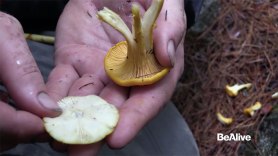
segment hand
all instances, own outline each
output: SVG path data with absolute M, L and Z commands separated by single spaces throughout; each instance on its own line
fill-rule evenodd
M 120 148 L 124 146 L 133 139 L 143 126 L 156 115 L 163 106 L 171 97 L 177 82 L 183 71 L 183 58 L 184 48 L 183 44 L 186 27 L 186 20 L 184 12 L 182 0 L 170 1 L 165 1 L 154 31 L 154 45 L 156 57 L 162 66 L 173 67 L 167 76 L 157 83 L 149 86 L 131 87 L 121 87 L 113 83 L 106 75 L 103 64 L 105 53 L 115 44 L 124 38 L 109 26 L 99 21 L 96 16 L 97 11 L 101 9 L 105 6 L 115 11 L 131 26 L 131 3 L 124 0 L 120 0 L 116 2 L 108 0 L 81 0 L 71 0 L 65 8 L 58 22 L 55 47 L 56 49 L 56 66 L 50 75 L 47 85 L 49 94 L 57 100 L 69 95 L 80 95 L 95 94 L 100 96 L 112 104 L 116 105 L 120 112 L 120 120 L 115 130 L 106 140 L 109 145 L 114 148 Z M 68 151 L 70 155 L 95 154 L 100 146 L 101 143 L 83 146 L 69 146 Z M 152 0 L 136 1 L 141 7 L 142 12 L 146 11 Z
M 45 86 L 42 77 L 36 64 L 32 56 L 25 40 L 22 28 L 19 22 L 13 17 L 4 13 L 0 12 L 0 78 L 0 82 L 6 87 L 9 94 L 16 104 L 16 109 L 6 103 L 7 102 L 0 101 L 0 151 L 2 151 L 12 147 L 19 143 L 33 141 L 45 132 L 42 121 L 40 117 L 47 116 L 55 116 L 59 114 L 58 108 L 55 102 L 49 98 L 45 91 Z

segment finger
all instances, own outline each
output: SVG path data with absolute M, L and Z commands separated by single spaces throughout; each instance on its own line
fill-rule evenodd
M 177 1 L 164 1 L 164 4 L 159 16 L 156 22 L 156 27 L 154 30 L 154 49 L 156 56 L 158 60 L 162 66 L 171 67 L 173 67 L 176 61 L 175 53 L 177 50 L 177 48 L 184 36 L 186 28 L 186 17 L 184 11 L 183 5 L 184 1 L 180 0 L 175 0 Z
M 0 101 L 0 132 L 0 151 L 2 151 L 12 147 L 18 143 L 23 142 L 27 142 L 31 141 L 36 138 L 40 135 L 44 133 L 44 129 L 42 121 L 40 118 L 30 113 L 22 111 L 17 111 L 13 108 L 7 104 Z
M 97 48 L 87 45 L 74 45 L 70 46 L 66 46 L 57 50 L 56 56 L 57 60 L 55 61 L 61 64 L 68 64 L 73 66 L 79 76 L 81 76 L 87 74 L 93 74 L 99 76 L 103 79 L 105 72 L 103 64 L 105 55 L 105 51 L 101 49 Z M 103 80 L 101 81 L 107 82 L 107 80 Z
M 74 82 L 70 89 L 69 94 L 72 95 L 78 96 L 87 95 L 93 94 L 98 95 L 104 86 L 104 84 L 96 75 L 92 74 L 86 74 Z
M 1 72 L 0 79 L 6 87 L 9 93 L 19 108 L 27 110 L 40 116 L 55 116 L 59 114 L 60 110 L 56 104 L 45 92 L 45 85 L 41 74 L 34 60 L 28 47 L 24 37 L 22 28 L 18 21 L 14 18 L 6 14 L 0 12 L 0 32 L 1 36 L 0 41 L 0 74 Z
M 106 100 L 109 103 L 114 105 L 118 108 L 127 100 L 128 96 L 129 88 L 127 88 L 119 86 L 112 82 L 109 83 L 109 84 L 105 86 L 105 87 L 101 92 L 99 96 Z
M 176 64 L 169 74 L 163 79 L 157 83 L 153 85 L 135 88 L 131 90 L 130 97 L 120 108 L 120 118 L 117 126 L 114 132 L 107 139 L 110 146 L 116 148 L 120 148 L 124 146 L 133 139 L 143 126 L 156 115 L 163 106 L 165 102 L 166 102 L 170 99 L 175 88 L 178 80 L 182 73 L 183 69 L 183 43 L 178 47 L 178 51 L 176 54 L 177 60 Z
M 139 131 L 149 119 L 153 118 L 158 112 L 161 108 L 162 107 L 163 99 L 156 100 L 154 99 L 157 99 L 157 94 L 162 94 L 160 93 L 142 91 L 139 94 L 138 90 L 139 95 L 133 96 L 130 97 L 119 110 L 120 112 L 120 118 L 116 127 L 113 133 L 107 138 L 108 142 L 109 145 L 113 148 L 121 148 L 126 145 L 129 141 L 133 139 Z M 164 93 L 163 97 L 169 96 Z M 148 93 L 153 96 L 146 95 L 146 93 Z M 149 87 L 142 87 L 146 89 Z M 153 90 L 157 89 L 158 88 L 154 88 Z
M 50 96 L 56 101 L 58 101 L 63 98 L 67 96 L 69 92 L 69 90 L 72 85 L 79 77 L 79 76 L 75 70 L 71 65 L 58 64 L 51 72 L 48 79 L 47 86 L 47 91 Z

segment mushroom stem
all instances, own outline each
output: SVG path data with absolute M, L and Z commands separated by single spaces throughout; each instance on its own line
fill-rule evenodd
M 129 44 L 133 42 L 133 38 L 131 33 L 128 27 L 118 14 L 109 9 L 105 7 L 104 6 L 103 10 L 100 10 L 97 15 L 98 18 L 111 26 L 122 34 Z
M 143 60 L 147 60 L 146 58 L 148 53 L 153 53 L 153 31 L 155 24 L 155 22 L 161 10 L 164 0 L 153 0 L 151 5 L 147 11 L 145 13 L 142 20 L 141 21 L 140 11 L 140 7 L 136 4 L 132 5 L 133 23 L 132 31 L 133 35 L 133 41 L 135 42 L 130 42 L 130 39 L 127 39 L 128 49 L 128 58 L 132 59 L 133 62 L 138 62 L 135 64 L 143 63 L 147 63 Z
M 133 38 L 133 42 L 129 42 L 127 39 L 127 44 L 128 48 L 127 55 L 128 59 L 131 59 L 137 62 L 136 64 L 142 62 L 141 58 L 145 58 L 146 56 L 145 49 L 144 36 L 148 36 L 142 31 L 142 26 L 140 14 L 139 6 L 135 4 L 135 5 L 132 6 L 133 22 L 132 28 Z M 139 56 L 141 57 L 138 57 Z
M 143 37 L 145 37 L 145 43 L 146 49 L 152 49 L 153 45 L 153 39 L 152 33 L 155 26 L 155 22 L 158 17 L 159 14 L 162 8 L 164 0 L 153 0 L 151 5 L 147 11 L 146 11 L 142 20 L 142 29 L 144 34 L 150 34 Z
M 34 34 L 25 33 L 24 36 L 25 34 L 25 38 L 31 40 L 44 43 L 53 44 L 54 44 L 55 40 L 56 39 L 52 36 L 49 36 Z

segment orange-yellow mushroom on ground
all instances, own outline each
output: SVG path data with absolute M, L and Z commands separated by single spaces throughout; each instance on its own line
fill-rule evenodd
M 260 102 L 256 102 L 255 104 L 249 107 L 244 109 L 244 113 L 247 115 L 252 116 L 254 116 L 255 112 L 256 111 L 257 111 L 262 108 L 262 104 Z
M 229 125 L 233 122 L 233 118 L 223 116 L 220 112 L 217 112 L 216 114 L 217 118 L 222 124 Z
M 248 83 L 244 84 L 240 84 L 242 85 L 236 84 L 232 86 L 228 85 L 225 86 L 225 90 L 228 95 L 232 97 L 234 97 L 238 95 L 239 91 L 243 89 L 247 89 L 251 88 L 252 84 L 251 83 Z

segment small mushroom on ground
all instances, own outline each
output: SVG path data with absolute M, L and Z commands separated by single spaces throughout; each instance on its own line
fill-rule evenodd
M 112 133 L 117 123 L 119 118 L 119 114 L 117 109 L 115 106 L 108 103 L 100 97 L 93 95 L 87 96 L 74 96 L 66 97 L 58 102 L 59 107 L 62 109 L 62 113 L 59 117 L 51 118 L 47 117 L 43 118 L 45 128 L 48 133 L 55 139 L 60 142 L 67 144 L 89 144 L 97 142 L 101 140 L 111 133 Z
M 255 104 L 249 107 L 244 109 L 244 112 L 246 115 L 253 116 L 255 112 L 256 111 L 262 108 L 262 104 L 260 102 L 256 102 Z
M 228 95 L 232 97 L 234 97 L 238 95 L 239 91 L 243 89 L 247 89 L 251 88 L 252 84 L 250 83 L 246 83 L 248 84 L 240 84 L 242 85 L 236 84 L 232 86 L 228 85 L 226 85 L 225 90 Z
M 229 125 L 233 122 L 233 118 L 224 117 L 221 113 L 217 112 L 216 116 L 217 114 L 217 118 L 222 124 Z
M 274 92 L 276 93 L 272 94 L 271 98 L 274 98 L 272 99 L 278 98 L 278 92 Z
M 132 7 L 133 22 L 132 33 L 128 27 L 121 18 L 118 14 L 107 8 L 105 8 L 98 12 L 98 18 L 103 21 L 107 23 L 122 34 L 126 40 L 118 43 L 108 51 L 104 62 L 105 70 L 107 74 L 113 81 L 119 85 L 124 86 L 148 85 L 156 82 L 163 78 L 169 71 L 171 69 L 161 66 L 155 56 L 153 45 L 153 30 L 155 26 L 155 22 L 163 5 L 164 0 L 153 0 L 151 5 L 142 18 L 141 19 L 140 12 L 140 8 L 137 4 L 133 4 Z

